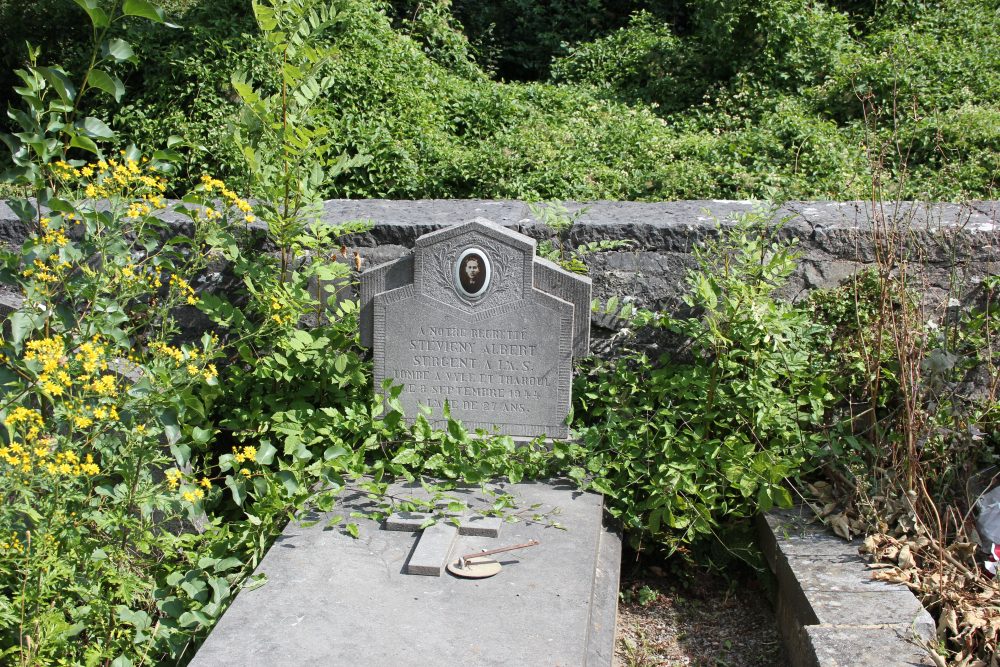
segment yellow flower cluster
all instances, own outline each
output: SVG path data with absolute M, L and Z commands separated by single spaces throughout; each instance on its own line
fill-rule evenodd
M 86 388 L 101 396 L 114 397 L 118 395 L 118 390 L 115 377 L 109 374 L 105 374 L 85 385 Z
M 69 242 L 63 230 L 57 227 L 51 227 L 51 218 L 43 217 L 39 220 L 42 232 L 41 240 L 44 244 L 60 246 L 65 246 Z
M 211 490 L 212 486 L 211 482 L 208 478 L 202 477 L 194 488 L 185 489 L 181 494 L 181 498 L 187 502 L 193 503 L 204 498 L 206 490 Z M 169 469 L 165 474 L 167 485 L 170 490 L 177 490 L 184 476 L 180 470 L 176 469 Z
M 44 426 L 44 422 L 41 413 L 35 410 L 27 408 L 23 406 L 17 406 L 9 413 L 3 422 L 10 428 L 22 434 L 23 439 L 27 442 L 35 441 L 39 437 Z
M 232 450 L 236 461 L 241 464 L 247 461 L 254 462 L 257 454 L 256 447 L 248 445 L 243 447 L 241 449 L 234 446 Z
M 9 538 L 0 542 L 0 550 L 8 552 L 24 553 L 24 546 L 15 533 L 11 533 Z
M 201 178 L 201 185 L 204 190 L 209 193 L 213 193 L 217 190 L 227 204 L 234 207 L 240 211 L 244 216 L 245 221 L 249 224 L 255 221 L 255 217 L 251 214 L 252 208 L 246 200 L 242 199 L 232 191 L 228 189 L 222 181 L 205 174 Z M 209 219 L 221 217 L 221 214 L 216 211 L 213 208 L 209 207 L 205 210 L 205 214 Z
M 280 325 L 292 324 L 294 318 L 292 314 L 283 314 L 286 309 L 285 305 L 276 299 L 272 297 L 271 308 L 272 313 L 270 319 Z
M 180 480 L 182 479 L 183 473 L 177 469 L 171 469 L 166 471 L 165 475 L 168 488 L 174 490 L 178 488 Z
M 85 374 L 89 376 L 95 374 L 108 368 L 107 357 L 107 348 L 102 342 L 100 338 L 96 336 L 90 340 L 82 343 L 78 348 L 75 356 L 75 360 L 80 363 Z
M 138 287 L 152 291 L 160 288 L 162 284 L 158 271 L 144 266 L 138 266 L 130 262 L 117 270 L 117 278 L 123 286 L 130 289 L 134 289 Z
M 127 157 L 125 151 L 121 151 L 122 160 L 103 160 L 77 167 L 63 161 L 55 162 L 53 169 L 55 175 L 68 184 L 79 182 L 83 187 L 85 195 L 89 198 L 102 198 L 125 195 L 135 195 L 137 201 L 130 205 L 127 216 L 134 218 L 150 213 L 154 209 L 166 207 L 161 195 L 166 189 L 166 180 L 158 174 L 154 165 L 146 165 L 148 158 L 142 158 L 141 162 Z
M 46 257 L 36 257 L 30 265 L 21 272 L 23 277 L 36 280 L 44 284 L 50 284 L 60 282 L 71 267 L 70 263 L 60 258 L 59 249 L 70 242 L 61 228 L 52 226 L 50 218 L 44 217 L 39 220 L 41 234 L 32 236 L 43 245 L 54 246 Z
M 194 290 L 191 286 L 185 279 L 171 273 L 169 281 L 172 288 L 179 292 L 182 298 L 186 298 L 186 302 L 190 305 L 197 305 L 198 301 Z
M 42 389 L 52 396 L 57 397 L 62 395 L 72 386 L 72 380 L 67 372 L 60 369 L 66 366 L 68 360 L 65 353 L 65 345 L 61 337 L 51 337 L 27 342 L 24 360 L 36 362 L 41 365 L 41 371 L 38 376 L 38 382 Z
M 51 451 L 49 447 L 43 444 L 36 446 L 25 446 L 17 441 L 7 446 L 0 447 L 0 460 L 15 470 L 27 474 L 37 470 L 46 472 L 54 476 L 69 476 L 76 477 L 97 475 L 100 471 L 91 454 L 87 454 L 83 460 L 74 452 L 70 451 L 61 452 Z
M 183 366 L 190 376 L 200 376 L 207 382 L 215 380 L 218 375 L 217 367 L 209 362 L 200 368 L 195 362 L 203 358 L 196 350 L 188 348 L 182 349 L 159 342 L 155 342 L 150 345 L 150 350 L 156 355 L 172 360 L 177 367 Z
M 105 421 L 115 422 L 120 419 L 117 405 L 108 404 L 108 400 L 119 397 L 120 390 L 116 376 L 105 372 L 108 368 L 108 349 L 100 337 L 96 336 L 79 345 L 74 353 L 67 353 L 65 341 L 59 337 L 51 337 L 29 341 L 26 346 L 25 360 L 39 365 L 38 386 L 51 397 L 60 399 L 66 411 L 66 418 L 74 428 L 84 429 Z M 17 408 L 8 419 L 17 418 L 23 408 Z M 70 369 L 71 361 L 74 367 Z

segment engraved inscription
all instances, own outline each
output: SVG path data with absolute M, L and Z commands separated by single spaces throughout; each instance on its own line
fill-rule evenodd
M 417 401 L 432 408 L 442 408 L 446 399 L 452 408 L 509 414 L 530 414 L 531 402 L 540 400 L 542 390 L 555 386 L 552 372 L 538 374 L 539 365 L 536 359 L 540 347 L 538 343 L 516 342 L 529 340 L 529 329 L 420 326 L 407 341 L 408 349 L 416 354 L 411 355 L 411 368 L 396 368 L 392 374 L 393 379 L 404 383 L 404 394 L 412 394 Z M 436 354 L 422 354 L 418 352 L 432 352 Z

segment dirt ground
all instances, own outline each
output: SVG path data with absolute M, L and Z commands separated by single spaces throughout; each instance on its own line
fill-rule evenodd
M 619 604 L 615 667 L 693 666 L 708 667 L 782 667 L 787 663 L 767 591 L 751 570 L 730 574 L 729 582 L 723 576 L 656 564 L 630 563 L 623 553 L 622 594 Z

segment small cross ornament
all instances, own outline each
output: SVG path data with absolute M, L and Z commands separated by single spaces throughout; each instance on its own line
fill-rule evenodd
M 404 568 L 404 573 L 432 576 L 440 576 L 447 565 L 452 548 L 458 535 L 465 535 L 495 538 L 499 536 L 502 519 L 498 517 L 487 517 L 479 515 L 463 515 L 458 517 L 459 523 L 458 527 L 446 520 L 441 520 L 425 529 L 420 528 L 432 515 L 427 513 L 411 512 L 398 512 L 389 516 L 383 526 L 385 530 L 413 532 L 421 531 L 418 541 Z

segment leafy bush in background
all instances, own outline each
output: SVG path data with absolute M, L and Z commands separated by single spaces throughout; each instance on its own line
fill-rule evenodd
M 821 430 L 832 398 L 829 364 L 819 352 L 828 330 L 814 324 L 805 309 L 775 300 L 771 293 L 783 284 L 796 265 L 792 245 L 777 241 L 766 214 L 751 214 L 696 250 L 698 265 L 689 275 L 686 302 L 696 315 L 684 319 L 625 307 L 618 313 L 630 318 L 632 326 L 653 326 L 683 343 L 680 350 L 654 359 L 638 350 L 598 364 L 579 378 L 574 392 L 587 462 L 569 473 L 605 495 L 611 514 L 622 521 L 634 545 L 660 546 L 689 555 L 695 547 L 701 563 L 710 559 L 703 547 L 724 542 L 723 531 L 759 510 L 792 503 L 785 479 L 806 473 L 825 440 Z M 618 311 L 617 302 L 605 308 Z
M 527 0 L 498 3 L 376 3 L 369 0 L 335 0 L 336 24 L 324 37 L 335 52 L 323 66 L 326 83 L 315 106 L 329 132 L 331 155 L 362 153 L 373 156 L 370 164 L 324 184 L 323 197 L 507 197 L 532 199 L 859 198 L 872 160 L 906 161 L 903 197 L 989 198 L 998 163 L 999 17 L 986 0 L 950 0 L 944 4 L 879 3 L 804 4 L 787 0 L 747 3 L 730 0 L 707 2 L 576 3 L 562 11 Z M 187 162 L 177 186 L 193 185 L 205 170 L 240 188 L 250 179 L 229 138 L 241 108 L 230 75 L 241 70 L 254 85 L 274 85 L 247 0 L 189 1 L 167 7 L 184 30 L 136 24 L 138 63 L 121 72 L 130 100 L 121 108 L 105 105 L 94 114 L 107 117 L 125 145 L 174 134 L 183 141 L 174 146 Z M 1 50 L 6 63 L 24 62 L 21 36 L 34 38 L 68 66 L 81 61 L 83 35 L 70 30 L 46 40 L 46 26 L 21 4 L 2 3 L 0 13 L 17 31 Z M 907 141 L 902 155 L 869 156 L 860 147 L 873 129 L 881 137 L 897 128 Z M 517 61 L 524 66 L 507 84 L 489 79 L 492 66 L 511 69 Z M 57 10 L 83 16 L 77 6 Z

